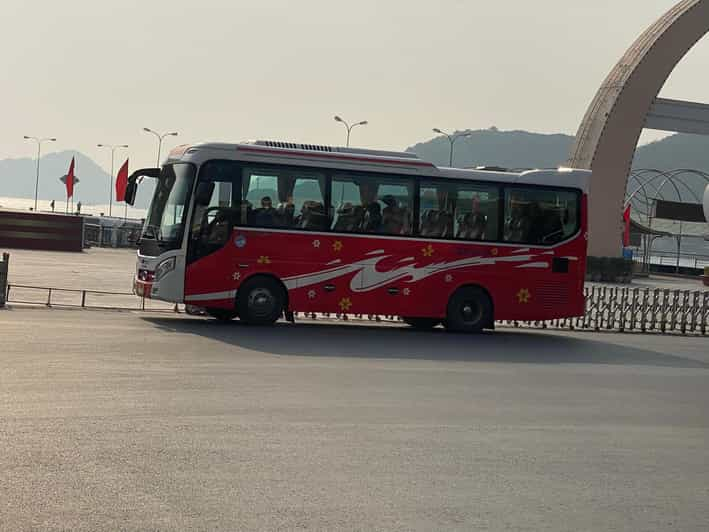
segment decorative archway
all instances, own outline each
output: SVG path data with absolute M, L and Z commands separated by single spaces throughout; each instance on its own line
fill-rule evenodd
M 590 227 L 589 254 L 596 256 L 619 256 L 621 247 L 623 201 L 636 147 L 647 116 L 671 72 L 692 47 L 709 31 L 709 0 L 682 0 L 640 36 L 616 65 L 602 85 L 587 111 L 578 131 L 568 162 L 569 166 L 594 170 L 590 191 L 589 221 Z

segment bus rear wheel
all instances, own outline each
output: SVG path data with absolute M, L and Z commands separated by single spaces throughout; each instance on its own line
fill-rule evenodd
M 253 325 L 271 325 L 277 321 L 283 313 L 285 305 L 285 294 L 280 284 L 274 279 L 267 277 L 257 277 L 246 282 L 239 288 L 237 298 L 237 310 L 241 321 Z
M 484 328 L 492 327 L 493 321 L 493 308 L 491 300 L 486 291 L 478 287 L 464 287 L 457 290 L 450 298 L 447 309 L 447 315 L 445 325 L 448 330 L 456 332 L 477 333 L 482 332 Z
M 408 325 L 416 329 L 422 330 L 426 330 L 433 329 L 441 323 L 441 319 L 431 318 L 402 317 L 402 320 Z

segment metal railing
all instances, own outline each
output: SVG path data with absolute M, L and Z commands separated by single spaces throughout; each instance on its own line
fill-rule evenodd
M 116 248 L 135 247 L 140 237 L 141 228 L 136 226 L 104 226 L 86 223 L 84 226 L 84 245 L 88 247 L 112 247 Z
M 77 308 L 104 310 L 176 311 L 176 307 L 166 303 L 163 308 L 146 308 L 146 298 L 137 296 L 133 293 L 92 290 L 72 289 L 14 284 L 8 284 L 6 294 L 8 303 L 36 305 L 42 305 L 48 307 Z M 128 304 L 129 299 L 133 304 Z
M 666 289 L 591 286 L 585 289 L 586 307 L 584 316 L 546 321 L 498 321 L 497 325 L 512 327 L 590 331 L 691 334 L 696 335 L 706 335 L 709 328 L 709 291 L 672 290 Z M 146 298 L 141 298 L 131 293 L 41 287 L 22 285 L 7 285 L 7 301 L 14 303 L 76 308 L 178 312 L 178 306 L 166 303 L 160 308 L 146 308 Z M 349 314 L 296 313 L 297 317 L 312 319 L 399 322 L 400 318 L 392 316 Z M 113 303 L 94 304 L 93 299 L 103 297 L 121 297 L 130 298 L 136 303 L 132 306 L 124 306 Z M 39 299 L 23 299 L 21 290 L 39 291 L 45 294 Z
M 509 325 L 542 328 L 554 328 L 572 330 L 629 332 L 650 332 L 706 335 L 709 324 L 709 291 L 672 290 L 666 289 L 591 286 L 585 289 L 586 307 L 584 316 L 580 317 L 539 322 L 502 322 Z
M 709 255 L 693 254 L 688 254 L 684 253 L 679 255 L 679 266 L 681 267 L 697 269 L 701 269 L 709 265 Z M 652 265 L 669 266 L 676 266 L 678 262 L 678 258 L 677 254 L 673 252 L 653 251 L 649 259 L 649 263 Z

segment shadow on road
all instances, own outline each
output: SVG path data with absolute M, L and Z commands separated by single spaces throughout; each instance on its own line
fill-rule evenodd
M 447 334 L 443 329 L 421 332 L 402 325 L 383 326 L 303 322 L 295 324 L 280 323 L 273 327 L 251 327 L 235 322 L 225 324 L 201 318 L 142 317 L 143 320 L 172 333 L 195 335 L 219 341 L 244 349 L 284 356 L 330 357 L 495 362 L 554 364 L 572 363 L 592 364 L 641 365 L 682 368 L 709 368 L 709 364 L 689 358 L 633 347 L 623 346 L 604 340 L 601 335 L 586 338 L 572 337 L 546 332 L 499 330 L 493 333 L 478 335 Z

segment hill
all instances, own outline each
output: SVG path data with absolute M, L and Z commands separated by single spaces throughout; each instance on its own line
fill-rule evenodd
M 95 204 L 108 204 L 110 175 L 90 158 L 82 153 L 74 151 L 63 151 L 49 154 L 42 156 L 39 192 L 39 199 L 63 201 L 66 195 L 64 184 L 58 180 L 67 173 L 72 156 L 76 157 L 75 172 L 80 182 L 75 186 L 75 203 L 80 201 L 86 205 Z M 36 159 L 23 158 L 0 160 L 0 196 L 13 197 L 34 198 L 36 174 Z M 141 192 L 137 207 L 144 208 L 149 201 L 150 196 Z M 116 162 L 116 173 L 120 163 Z
M 496 128 L 485 130 L 465 130 L 456 133 L 469 133 L 470 136 L 456 141 L 454 165 L 458 167 L 491 166 L 500 166 L 510 168 L 543 168 L 556 167 L 566 161 L 571 147 L 574 140 L 573 136 L 561 134 L 542 134 L 523 131 L 501 131 Z M 655 168 L 661 170 L 688 168 L 709 171 L 709 138 L 696 135 L 678 134 L 637 148 L 633 168 Z M 438 165 L 448 165 L 450 144 L 445 137 L 437 137 L 406 149 L 424 159 Z
M 561 134 L 541 134 L 524 131 L 501 131 L 495 128 L 485 130 L 467 130 L 458 133 L 469 133 L 468 137 L 458 139 L 455 145 L 454 166 L 459 167 L 490 166 L 499 166 L 509 168 L 542 168 L 555 167 L 567 158 L 573 141 L 573 137 Z M 446 138 L 440 136 L 428 141 L 417 144 L 406 150 L 415 153 L 420 157 L 437 165 L 448 166 L 449 161 L 450 145 Z
M 685 168 L 709 172 L 709 137 L 697 135 L 679 134 L 639 147 L 636 151 L 634 168 L 648 168 L 663 170 L 669 170 Z

